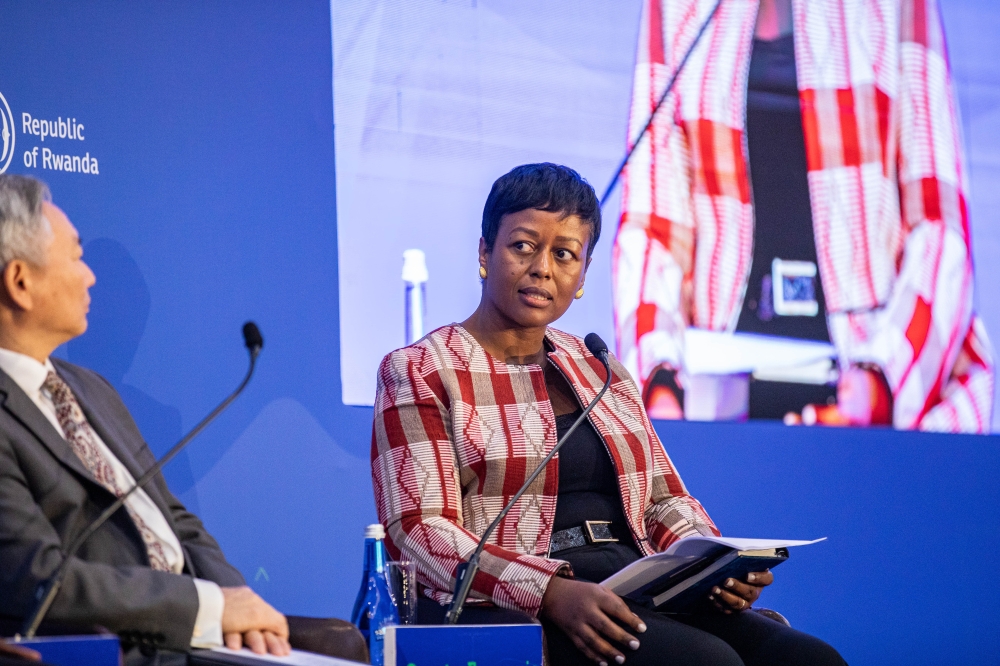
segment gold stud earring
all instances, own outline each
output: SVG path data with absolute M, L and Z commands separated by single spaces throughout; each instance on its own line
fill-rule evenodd
M 487 277 L 487 272 L 485 268 L 486 267 L 480 266 L 479 269 L 479 275 L 481 279 L 486 279 Z
M 575 294 L 575 299 L 580 299 L 583 297 L 584 293 L 584 289 L 582 286 Z

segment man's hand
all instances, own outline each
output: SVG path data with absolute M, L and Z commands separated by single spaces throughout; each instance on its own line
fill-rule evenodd
M 612 620 L 617 619 L 638 633 L 644 632 L 646 627 L 639 617 L 632 613 L 622 599 L 606 588 L 593 583 L 572 580 L 556 576 L 551 579 L 542 601 L 542 613 L 565 633 L 582 653 L 601 666 L 608 666 L 609 662 L 624 663 L 625 655 L 608 641 L 612 641 L 633 650 L 639 649 L 639 641 Z
M 7 643 L 4 639 L 0 638 L 0 655 L 7 655 L 23 659 L 29 661 L 40 661 L 41 657 L 38 652 L 16 644 Z
M 239 651 L 244 644 L 255 653 L 283 656 L 290 654 L 290 646 L 288 642 L 289 631 L 286 618 L 267 603 L 248 587 L 222 587 L 225 602 L 222 620 L 222 630 L 226 647 Z
M 729 577 L 721 586 L 715 587 L 708 597 L 719 611 L 728 614 L 749 609 L 759 597 L 764 587 L 773 583 L 773 574 L 769 571 L 749 573 L 745 583 Z

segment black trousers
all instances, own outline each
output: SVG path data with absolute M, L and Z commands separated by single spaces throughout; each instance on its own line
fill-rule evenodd
M 626 600 L 631 609 L 647 626 L 647 631 L 637 636 L 641 647 L 634 652 L 626 646 L 619 646 L 626 658 L 625 665 L 632 666 L 844 666 L 845 662 L 836 650 L 821 640 L 752 612 L 725 615 L 711 611 L 692 615 L 674 616 L 661 614 Z M 596 666 L 574 646 L 569 637 L 553 624 L 542 620 L 551 666 Z M 459 624 L 485 624 L 534 623 L 534 619 L 523 613 L 492 607 L 468 606 L 462 615 Z M 439 624 L 443 622 L 446 608 L 429 599 L 421 598 L 418 602 L 418 624 Z

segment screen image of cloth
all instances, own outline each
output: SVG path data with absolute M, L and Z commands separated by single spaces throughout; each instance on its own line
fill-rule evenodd
M 754 248 L 749 279 L 736 330 L 740 332 L 823 342 L 830 342 L 821 276 L 799 279 L 818 306 L 816 314 L 811 316 L 783 316 L 775 311 L 772 268 L 775 260 L 817 264 L 817 257 L 809 191 L 804 137 L 796 73 L 793 35 L 788 35 L 771 41 L 754 39 L 750 63 L 747 93 L 747 145 L 754 211 Z M 835 398 L 836 388 L 830 385 L 808 385 L 754 380 L 750 384 L 749 418 L 781 419 L 789 411 L 799 412 L 808 403 L 826 403 Z

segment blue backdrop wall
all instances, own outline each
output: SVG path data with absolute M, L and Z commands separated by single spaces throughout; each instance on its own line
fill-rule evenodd
M 81 232 L 87 260 L 97 274 L 88 333 L 59 353 L 106 375 L 121 392 L 154 450 L 161 453 L 238 383 L 247 365 L 239 328 L 246 319 L 257 320 L 266 340 L 258 374 L 242 398 L 165 471 L 174 491 L 204 518 L 233 561 L 262 593 L 282 607 L 304 613 L 347 615 L 357 584 L 363 526 L 374 518 L 367 462 L 370 411 L 342 407 L 340 391 L 331 68 L 330 6 L 323 2 L 99 2 L 4 2 L 0 14 L 0 89 L 15 119 L 15 154 L 8 170 L 41 177 Z M 39 136 L 21 131 L 24 112 L 37 119 L 73 119 L 84 126 L 84 141 Z M 96 158 L 98 174 L 62 172 L 43 161 L 44 151 Z M 23 155 L 38 147 L 37 166 L 26 166 Z
M 89 331 L 58 354 L 102 372 L 117 386 L 156 453 L 162 452 L 238 382 L 246 366 L 238 327 L 247 319 L 257 320 L 267 341 L 257 377 L 241 400 L 165 471 L 174 491 L 201 516 L 254 588 L 287 613 L 346 616 L 357 588 L 363 526 L 374 519 L 368 468 L 371 409 L 343 406 L 340 386 L 335 179 L 330 5 L 322 0 L 267 2 L 4 2 L 0 6 L 0 109 L 12 124 L 9 171 L 41 176 L 83 235 L 87 258 L 97 274 Z M 841 649 L 851 664 L 994 663 L 1000 660 L 1000 619 L 990 582 L 1000 547 L 999 438 L 924 435 L 884 431 L 815 431 L 767 425 L 659 424 L 660 433 L 689 485 L 728 535 L 831 539 L 802 551 L 780 569 L 766 602 Z M 976 110 L 965 126 L 981 139 L 998 100 L 994 59 L 969 69 L 961 103 Z M 952 13 L 967 35 L 988 35 L 997 12 L 967 1 Z M 23 125 L 25 113 L 36 119 L 83 123 L 83 139 L 44 137 Z M 61 154 L 97 160 L 97 173 L 67 172 L 53 168 Z M 975 149 L 992 175 L 989 142 L 979 140 Z M 980 299 L 996 298 L 996 283 L 980 282 Z M 370 271 L 399 271 L 396 255 Z M 971 37 L 957 46 L 974 61 Z M 996 188 L 984 182 L 979 188 L 988 203 Z

